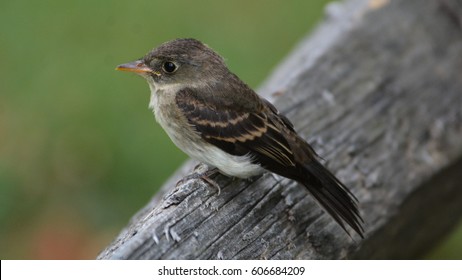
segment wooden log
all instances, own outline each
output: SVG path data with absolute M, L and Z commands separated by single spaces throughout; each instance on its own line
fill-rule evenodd
M 115 240 L 97 257 L 101 259 L 334 259 L 357 258 L 415 258 L 426 252 L 458 223 L 462 212 L 462 7 L 457 0 L 424 1 L 414 0 L 351 0 L 328 5 L 326 20 L 290 54 L 258 92 L 270 100 L 293 121 L 300 134 L 306 138 L 326 161 L 327 166 L 344 182 L 359 199 L 361 213 L 365 220 L 366 239 L 351 238 L 322 210 L 302 185 L 270 173 L 251 180 L 236 180 L 220 175 L 214 179 L 221 185 L 221 194 L 200 180 L 191 180 L 174 187 L 186 170 L 192 170 L 193 163 L 189 162 L 164 186 L 163 191 L 137 214 Z

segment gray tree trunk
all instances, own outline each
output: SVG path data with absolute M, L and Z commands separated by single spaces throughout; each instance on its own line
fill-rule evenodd
M 220 175 L 214 179 L 221 185 L 221 194 L 217 196 L 217 190 L 199 180 L 186 181 L 175 188 L 175 183 L 194 165 L 190 161 L 164 186 L 163 191 L 137 214 L 109 247 L 99 255 L 99 259 L 334 259 L 357 258 L 415 258 L 426 252 L 459 222 L 462 211 L 462 78 L 462 2 L 454 0 L 351 0 L 328 5 L 325 21 L 289 55 L 258 92 L 270 100 L 294 123 L 299 133 L 306 138 L 326 161 L 327 166 L 344 182 L 359 199 L 361 213 L 365 220 L 366 239 L 351 238 L 319 207 L 303 186 L 269 173 L 250 181 L 236 180 Z

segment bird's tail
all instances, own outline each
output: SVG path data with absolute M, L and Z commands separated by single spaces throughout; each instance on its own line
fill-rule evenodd
M 326 168 L 318 161 L 313 159 L 304 165 L 304 177 L 301 183 L 305 185 L 309 191 L 323 207 L 344 230 L 348 233 L 345 227 L 345 223 L 349 225 L 357 234 L 364 238 L 364 231 L 362 225 L 364 222 L 359 213 L 356 197 L 349 191 L 345 185 L 341 182 Z

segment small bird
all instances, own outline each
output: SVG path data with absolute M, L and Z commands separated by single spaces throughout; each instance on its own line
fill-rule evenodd
M 177 39 L 162 44 L 138 60 L 117 66 L 116 70 L 134 72 L 147 80 L 151 93 L 149 106 L 153 111 L 157 121 L 176 145 L 192 158 L 216 168 L 224 175 L 241 178 L 247 178 L 261 174 L 267 170 L 303 184 L 319 203 L 346 232 L 345 222 L 363 239 L 363 221 L 358 211 L 357 200 L 347 187 L 320 163 L 320 158 L 309 144 L 298 135 L 292 123 L 268 101 L 258 95 L 254 91 L 227 68 L 223 58 L 206 45 L 195 39 Z

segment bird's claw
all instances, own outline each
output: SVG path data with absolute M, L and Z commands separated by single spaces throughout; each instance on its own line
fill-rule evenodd
M 219 171 L 218 170 L 217 168 L 212 168 L 200 173 L 196 173 L 190 174 L 183 178 L 177 182 L 176 187 L 190 180 L 200 179 L 206 183 L 207 184 L 212 186 L 213 187 L 217 188 L 218 192 L 217 195 L 221 195 L 221 189 L 219 185 L 213 180 L 208 176 L 210 176 L 215 174 Z M 198 164 L 194 169 L 194 171 L 198 170 L 201 164 Z

